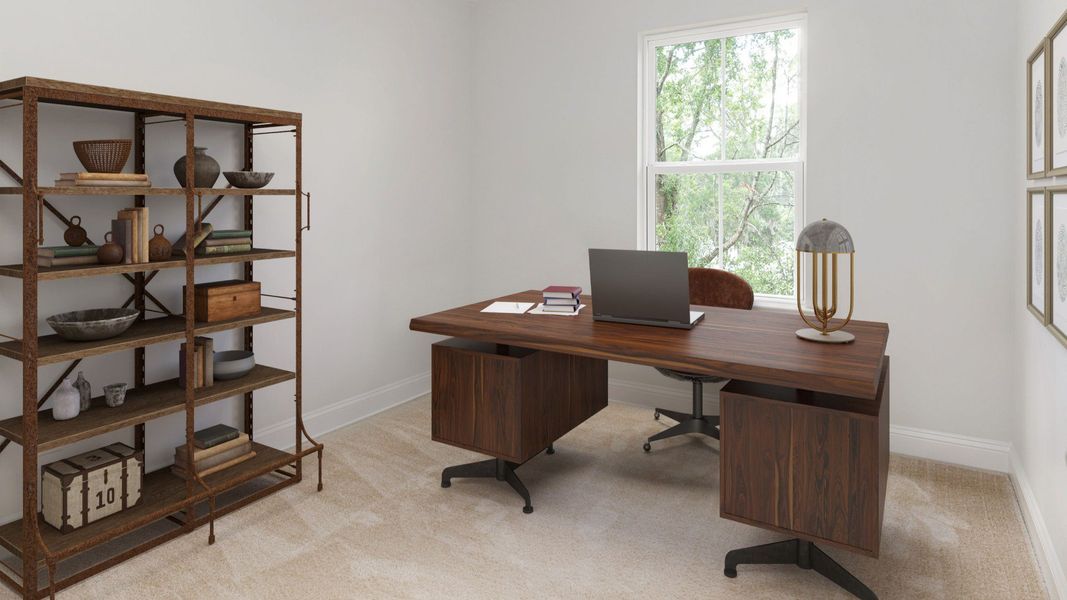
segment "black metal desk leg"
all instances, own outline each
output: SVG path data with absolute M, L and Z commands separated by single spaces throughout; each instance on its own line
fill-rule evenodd
M 877 600 L 877 596 L 863 583 L 833 560 L 812 542 L 798 539 L 784 541 L 728 551 L 725 559 L 724 574 L 728 577 L 737 577 L 736 567 L 740 564 L 794 564 L 803 569 L 812 569 L 862 600 Z
M 487 478 L 491 477 L 508 483 L 525 501 L 523 512 L 528 514 L 533 512 L 530 494 L 515 472 L 516 468 L 521 465 L 500 459 L 495 458 L 487 460 L 448 467 L 442 471 L 441 487 L 448 489 L 451 485 L 451 479 L 456 477 L 471 478 Z

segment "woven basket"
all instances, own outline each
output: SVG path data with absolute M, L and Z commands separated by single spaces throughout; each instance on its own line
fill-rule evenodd
M 122 171 L 130 155 L 133 140 L 125 139 L 117 140 L 90 140 L 73 142 L 74 151 L 82 164 L 88 172 L 97 173 L 118 173 Z

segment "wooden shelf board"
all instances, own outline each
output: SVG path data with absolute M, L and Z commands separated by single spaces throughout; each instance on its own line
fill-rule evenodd
M 185 338 L 185 321 L 183 316 L 169 316 L 160 318 L 149 319 L 135 323 L 121 336 L 103 340 L 79 342 L 67 340 L 56 334 L 38 337 L 38 364 L 48 364 L 142 347 Z M 263 307 L 258 315 L 210 323 L 198 322 L 194 325 L 196 336 L 293 318 L 294 312 L 275 308 Z M 0 355 L 19 360 L 23 359 L 21 341 L 0 342 Z
M 47 196 L 81 196 L 104 195 L 127 196 L 141 195 L 150 196 L 186 196 L 186 189 L 180 188 L 144 187 L 140 188 L 132 187 L 103 187 L 84 186 L 80 187 L 38 187 L 38 193 Z M 279 196 L 295 196 L 295 189 L 285 189 L 265 188 L 253 189 L 231 188 L 194 188 L 192 193 L 207 196 L 237 196 L 256 195 Z M 18 194 L 22 193 L 21 188 L 7 188 L 18 189 Z
M 168 467 L 146 475 L 142 488 L 142 498 L 138 505 L 65 534 L 61 533 L 38 516 L 38 526 L 42 539 L 51 552 L 66 557 L 163 518 L 180 510 L 188 503 L 185 480 L 173 475 Z M 296 456 L 261 444 L 253 443 L 255 457 L 225 470 L 206 477 L 205 481 L 211 488 L 210 493 L 194 483 L 194 502 L 214 494 L 218 494 L 297 460 Z M 23 519 L 0 526 L 0 545 L 21 558 Z
M 170 260 L 157 262 L 134 264 L 104 265 L 100 264 L 53 267 L 39 267 L 38 272 L 38 280 L 51 280 L 150 271 L 185 267 L 184 257 Z M 246 262 L 295 257 L 295 251 L 270 249 L 254 249 L 248 252 L 203 256 L 196 256 L 195 261 L 196 266 Z M 0 266 L 0 276 L 22 278 L 22 264 Z
M 103 397 L 93 398 L 92 409 L 71 420 L 57 421 L 52 418 L 50 410 L 40 411 L 38 415 L 38 451 L 43 452 L 109 432 L 125 428 L 185 410 L 185 391 L 178 386 L 179 379 L 175 378 L 128 391 L 125 403 L 119 407 L 111 408 L 106 406 Z M 294 379 L 295 373 L 258 364 L 250 373 L 239 379 L 218 382 L 214 385 L 196 390 L 195 405 L 200 406 Z M 19 444 L 23 443 L 23 418 L 19 416 L 0 421 L 0 435 Z

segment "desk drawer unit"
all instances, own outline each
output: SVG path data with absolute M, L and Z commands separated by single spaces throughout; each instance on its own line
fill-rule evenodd
M 789 534 L 814 542 L 823 542 L 877 558 L 888 471 L 889 357 L 884 358 L 877 398 L 868 400 L 732 380 L 721 392 L 721 488 L 720 513 L 722 517 Z
M 607 361 L 576 356 L 453 338 L 432 346 L 432 440 L 460 447 L 521 464 L 607 405 Z

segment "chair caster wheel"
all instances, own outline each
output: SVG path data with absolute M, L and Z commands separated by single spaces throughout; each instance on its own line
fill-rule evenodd
M 735 578 L 737 577 L 737 573 L 736 568 L 724 568 L 724 575 L 727 577 L 731 578 Z
M 655 413 L 654 411 L 654 418 L 655 420 L 659 420 L 661 415 L 660 414 L 657 410 Z
M 650 452 L 651 448 L 651 447 L 650 443 L 646 442 L 643 446 L 643 450 L 646 452 Z
M 443 488 L 447 488 L 451 487 L 451 482 L 449 481 L 442 481 L 441 483 L 441 487 Z
M 526 514 L 530 514 L 534 511 L 532 506 L 524 506 L 523 509 L 523 513 Z

